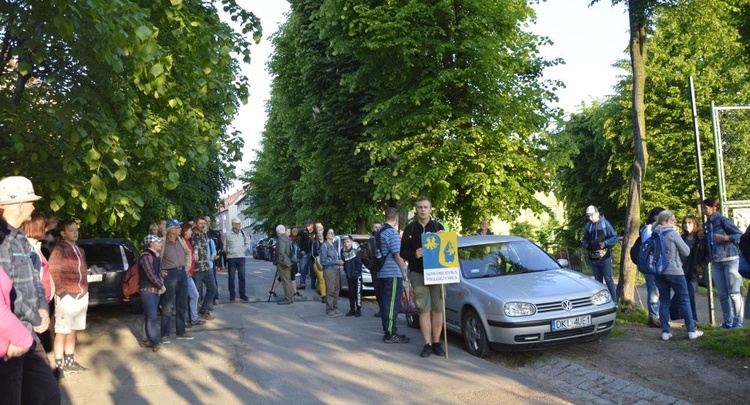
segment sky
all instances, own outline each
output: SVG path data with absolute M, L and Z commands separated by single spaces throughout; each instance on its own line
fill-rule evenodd
M 541 49 L 542 56 L 548 59 L 562 58 L 566 63 L 545 71 L 545 78 L 564 81 L 566 88 L 557 91 L 559 101 L 555 106 L 563 108 L 567 113 L 575 112 L 583 102 L 589 104 L 592 100 L 602 98 L 611 93 L 618 76 L 625 72 L 611 67 L 618 59 L 629 58 L 625 52 L 628 41 L 628 20 L 624 5 L 612 6 L 610 1 L 603 0 L 589 8 L 590 0 L 549 0 L 535 6 L 538 21 L 531 28 L 532 32 L 550 38 L 555 44 Z M 263 38 L 259 44 L 253 47 L 251 65 L 243 65 L 243 73 L 249 77 L 251 85 L 249 103 L 241 107 L 233 124 L 234 128 L 242 132 L 245 142 L 242 162 L 237 165 L 239 173 L 249 168 L 259 146 L 262 132 L 266 119 L 265 107 L 270 94 L 271 77 L 268 73 L 266 64 L 273 50 L 270 37 L 285 20 L 289 5 L 286 0 L 238 0 L 238 4 L 259 16 L 263 29 Z

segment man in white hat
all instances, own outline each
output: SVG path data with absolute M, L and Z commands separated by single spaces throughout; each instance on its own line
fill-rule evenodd
M 239 296 L 242 301 L 248 301 L 249 297 L 246 294 L 245 253 L 248 243 L 246 236 L 241 228 L 241 223 L 239 219 L 232 219 L 232 229 L 225 234 L 225 241 L 224 245 L 227 259 L 228 279 L 228 285 L 230 297 L 230 301 L 235 301 L 235 273 L 237 273 Z
M 22 176 L 11 176 L 0 180 L 0 265 L 12 280 L 16 294 L 14 305 L 14 313 L 30 331 L 41 333 L 49 328 L 49 309 L 38 273 L 31 257 L 36 254 L 20 228 L 23 223 L 29 219 L 35 208 L 33 202 L 42 198 L 34 193 L 32 181 Z M 25 403 L 36 403 L 41 404 L 60 403 L 60 391 L 43 348 L 36 334 L 32 333 L 35 342 L 27 354 L 4 361 L 0 361 L 0 391 L 5 398 L 20 398 Z M 33 387 L 33 389 L 22 389 L 25 387 Z
M 613 279 L 612 260 L 611 248 L 618 242 L 618 236 L 614 228 L 599 211 L 596 206 L 591 205 L 586 208 L 585 214 L 588 220 L 585 226 L 584 234 L 582 240 L 582 246 L 588 250 L 589 262 L 591 266 L 595 279 L 600 282 L 605 283 L 610 293 L 612 300 L 617 304 L 616 285 Z

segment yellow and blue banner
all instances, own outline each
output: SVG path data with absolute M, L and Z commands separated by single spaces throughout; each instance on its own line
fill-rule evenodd
M 438 233 L 428 233 L 422 234 L 422 242 L 425 285 L 444 284 L 456 283 L 460 282 L 459 269 L 458 244 L 458 234 L 454 232 L 442 232 Z

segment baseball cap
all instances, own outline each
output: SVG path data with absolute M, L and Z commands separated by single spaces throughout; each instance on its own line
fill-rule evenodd
M 178 227 L 182 225 L 182 222 L 181 222 L 174 218 L 170 219 L 169 219 L 166 224 L 166 229 L 172 228 L 174 227 Z
M 595 206 L 591 205 L 587 207 L 586 212 L 586 216 L 590 216 L 598 212 L 598 210 Z
M 234 224 L 241 224 L 241 221 L 238 219 L 236 218 L 232 220 L 231 223 Z
M 308 226 L 313 224 L 312 220 L 310 219 L 306 219 L 304 222 L 304 226 Z
M 148 246 L 155 242 L 161 242 L 162 240 L 159 236 L 150 234 L 148 234 L 144 239 L 144 245 Z
M 10 176 L 0 180 L 0 205 L 4 205 L 36 201 L 43 198 L 35 194 L 32 183 L 28 178 L 20 176 Z

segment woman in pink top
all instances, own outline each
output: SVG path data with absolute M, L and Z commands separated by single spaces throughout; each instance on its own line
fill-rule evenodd
M 12 302 L 11 299 L 12 282 L 5 270 L 0 267 L 0 353 L 3 359 L 0 363 L 0 370 L 4 369 L 5 364 L 9 359 L 23 355 L 30 349 L 34 341 L 30 332 L 21 322 L 16 316 L 11 309 Z M 5 375 L 1 370 L 0 375 Z

